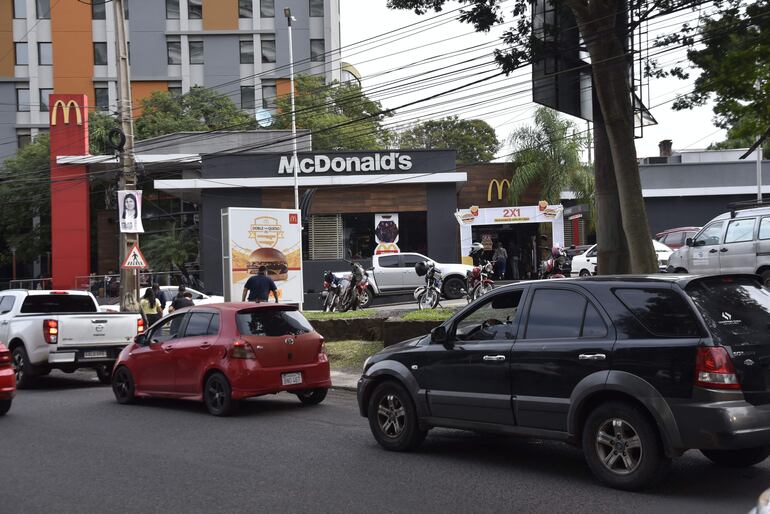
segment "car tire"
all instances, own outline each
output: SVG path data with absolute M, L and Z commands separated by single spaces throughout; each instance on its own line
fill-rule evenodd
M 315 405 L 319 404 L 326 398 L 328 390 L 327 388 L 318 388 L 295 393 L 296 395 L 303 405 Z
M 462 291 L 465 286 L 465 281 L 458 277 L 450 277 L 444 282 L 443 289 L 443 296 L 449 300 L 460 299 L 463 295 Z
M 372 303 L 373 299 L 373 291 L 371 287 L 367 287 L 362 293 L 358 295 L 358 307 L 361 309 L 365 309 L 369 307 Z
M 753 466 L 762 462 L 770 455 L 770 446 L 759 447 L 731 450 L 700 450 L 703 455 L 714 463 L 720 466 L 734 468 L 741 468 Z
M 586 269 L 584 269 L 579 272 L 579 276 L 582 277 L 590 276 L 592 274 Z
M 6 400 L 0 400 L 0 416 L 5 415 L 9 410 L 12 404 L 12 399 L 8 399 Z
M 622 402 L 609 402 L 599 406 L 589 414 L 583 427 L 582 440 L 583 449 L 589 468 L 599 480 L 613 488 L 635 491 L 650 487 L 663 478 L 670 463 L 670 458 L 666 457 L 656 427 L 638 407 Z
M 128 404 L 135 403 L 136 399 L 135 392 L 135 382 L 132 374 L 126 366 L 120 366 L 112 376 L 111 384 L 114 396 L 119 404 Z
M 96 374 L 99 381 L 102 384 L 108 385 L 112 383 L 112 367 L 108 365 L 103 365 L 96 368 L 95 369 Z
M 221 373 L 217 372 L 210 375 L 206 381 L 203 394 L 206 407 L 211 415 L 224 417 L 232 414 L 237 410 L 238 402 L 232 399 L 231 392 L 231 387 L 226 377 Z
M 762 272 L 761 276 L 763 283 L 766 287 L 770 287 L 770 270 L 766 270 Z
M 374 437 L 383 448 L 390 451 L 410 451 L 416 449 L 425 439 L 427 432 L 419 427 L 419 422 L 415 406 L 409 393 L 404 387 L 394 381 L 386 381 L 377 386 L 370 397 L 368 407 L 368 417 L 370 428 Z
M 32 364 L 30 363 L 29 358 L 24 346 L 16 346 L 12 352 L 13 365 L 16 376 L 16 387 L 19 389 L 25 389 L 31 387 L 34 382 L 35 370 Z

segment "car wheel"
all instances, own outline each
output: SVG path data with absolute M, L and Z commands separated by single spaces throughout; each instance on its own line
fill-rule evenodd
M 765 287 L 770 287 L 770 270 L 765 270 L 761 275 L 762 280 Z
M 101 384 L 112 384 L 112 366 L 107 365 L 103 365 L 96 368 L 95 369 L 98 379 Z
M 231 398 L 231 388 L 229 382 L 223 374 L 219 373 L 213 373 L 207 380 L 204 389 L 204 400 L 206 407 L 211 414 L 215 416 L 227 416 L 233 413 L 237 407 L 237 402 Z
M 582 277 L 590 276 L 591 274 L 588 270 L 584 269 L 580 271 L 579 276 Z
M 15 372 L 16 386 L 19 389 L 24 389 L 30 387 L 34 382 L 34 372 L 33 367 L 29 361 L 28 354 L 23 346 L 18 346 L 12 351 L 13 367 Z
M 120 404 L 129 404 L 134 403 L 136 399 L 135 394 L 135 383 L 132 375 L 129 369 L 124 366 L 120 366 L 115 372 L 112 378 L 112 389 L 117 402 Z
M 716 464 L 725 467 L 737 468 L 748 467 L 761 463 L 770 455 L 770 446 L 765 447 L 760 447 L 731 450 L 700 450 L 703 455 Z
M 377 386 L 370 398 L 368 408 L 368 419 L 373 436 L 382 447 L 390 451 L 409 451 L 417 448 L 422 442 L 427 434 L 427 431 L 420 429 L 416 409 L 409 394 L 405 388 L 398 383 L 387 381 Z
M 610 402 L 600 406 L 590 413 L 585 423 L 582 436 L 583 451 L 590 469 L 599 480 L 612 487 L 627 490 L 639 490 L 650 486 L 663 477 L 671 460 L 665 455 L 655 427 L 639 409 L 626 403 Z
M 462 291 L 465 285 L 464 281 L 457 277 L 449 277 L 445 282 L 443 288 L 443 295 L 448 299 L 460 299 L 463 295 Z
M 9 400 L 0 400 L 0 416 L 5 415 L 9 410 L 12 404 L 12 399 L 7 399 Z
M 319 404 L 326 398 L 328 390 L 327 388 L 316 388 L 318 389 L 313 389 L 299 392 L 295 393 L 298 398 L 302 404 L 307 405 L 315 405 Z

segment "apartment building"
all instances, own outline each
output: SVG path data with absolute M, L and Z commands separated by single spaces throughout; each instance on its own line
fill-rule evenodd
M 154 91 L 187 92 L 192 86 L 199 85 L 216 90 L 247 110 L 274 109 L 275 98 L 289 91 L 289 36 L 284 9 L 291 9 L 295 73 L 323 74 L 327 82 L 340 79 L 340 41 L 339 0 L 124 0 L 134 106 Z M 48 129 L 48 96 L 52 93 L 86 93 L 93 109 L 115 111 L 117 99 L 114 6 L 109 0 L 3 0 L 0 4 L 0 160 L 13 154 L 39 132 Z

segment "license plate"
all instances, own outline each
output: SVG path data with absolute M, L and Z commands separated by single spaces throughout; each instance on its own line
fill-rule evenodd
M 301 372 L 296 372 L 294 373 L 283 373 L 281 376 L 282 381 L 282 385 L 286 386 L 287 385 L 302 384 L 302 376 Z
M 106 351 L 85 351 L 83 354 L 83 358 L 86 359 L 96 359 L 107 358 L 107 355 L 108 356 Z

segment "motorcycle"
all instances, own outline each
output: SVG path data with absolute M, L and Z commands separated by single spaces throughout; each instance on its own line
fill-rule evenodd
M 323 312 L 333 312 L 334 310 L 339 308 L 339 300 L 342 292 L 341 283 L 341 279 L 337 277 L 330 271 L 324 271 L 324 289 L 321 294 L 323 301 Z
M 494 272 L 492 263 L 488 261 L 481 261 L 479 266 L 475 266 L 472 270 L 466 272 L 466 288 L 462 291 L 466 298 L 468 303 L 493 290 L 494 286 L 494 281 L 489 278 Z
M 435 264 L 428 262 L 420 262 L 415 265 L 415 270 L 418 276 L 425 276 L 425 286 L 418 287 L 414 292 L 414 296 L 417 301 L 419 309 L 433 309 L 438 305 L 441 293 L 442 278 L 442 274 L 440 270 L 436 269 Z
M 369 301 L 369 291 L 368 274 L 360 264 L 356 263 L 351 263 L 352 272 L 342 279 L 340 285 L 342 293 L 339 298 L 339 311 L 344 312 L 351 310 L 357 310 L 360 305 L 368 305 Z
M 570 263 L 566 253 L 560 246 L 553 246 L 550 258 L 541 262 L 540 268 L 538 274 L 540 279 L 560 278 L 564 278 L 569 275 Z

